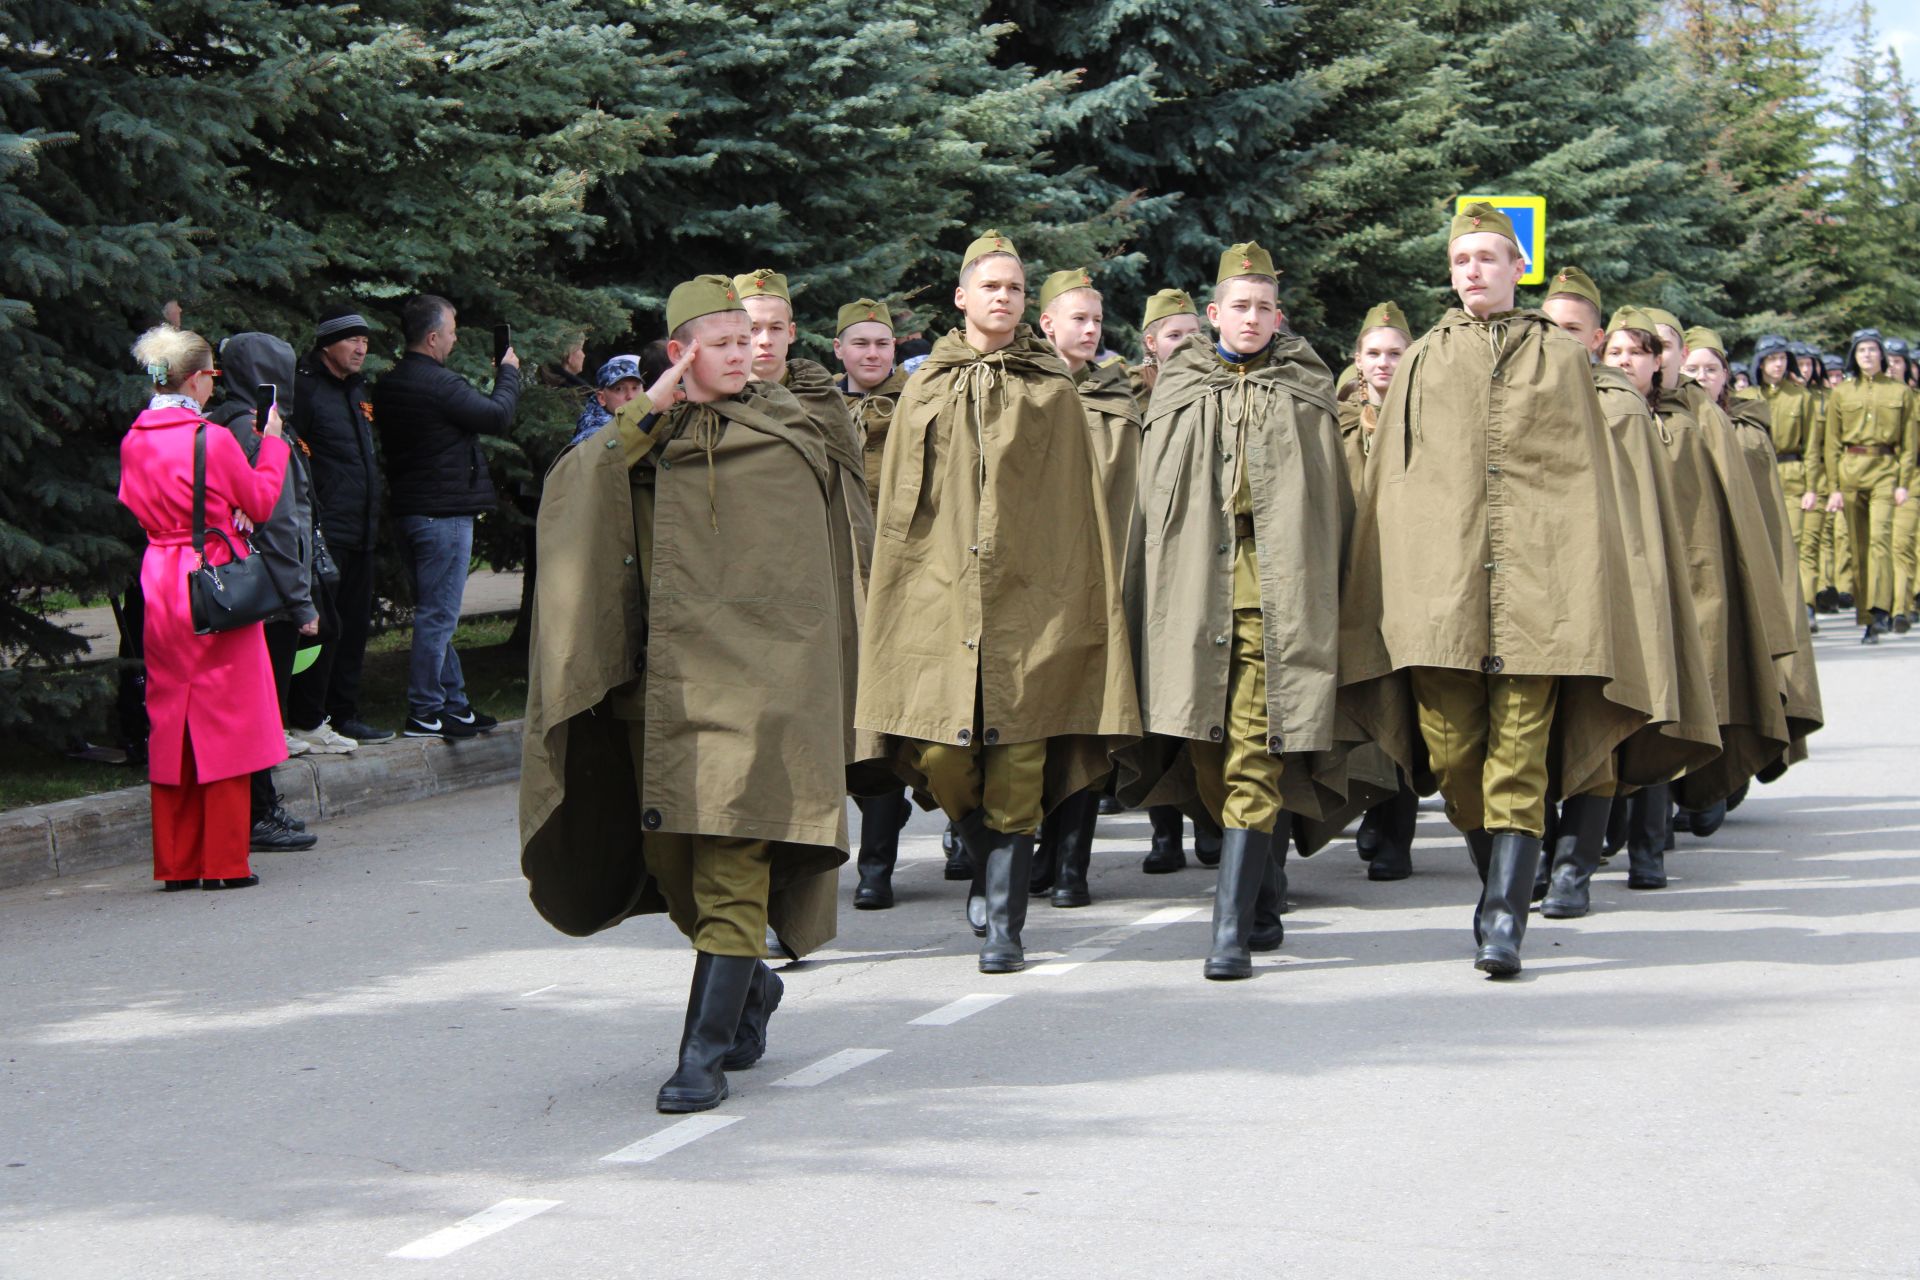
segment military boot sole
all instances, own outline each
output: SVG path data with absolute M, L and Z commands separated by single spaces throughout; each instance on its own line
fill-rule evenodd
M 1092 905 L 1091 893 L 1085 889 L 1075 890 L 1056 888 L 1051 895 L 1050 903 L 1054 908 L 1068 909 L 1086 907 Z
M 1023 952 L 998 952 L 990 953 L 983 951 L 979 957 L 978 970 L 984 974 L 995 974 L 1016 973 L 1024 970 L 1026 966 Z
M 1206 979 L 1220 981 L 1248 979 L 1253 976 L 1253 966 L 1250 958 L 1228 957 L 1209 957 L 1204 963 L 1203 974 Z
M 1143 862 L 1141 869 L 1144 874 L 1167 874 L 1185 870 L 1187 863 L 1183 853 L 1169 856 L 1154 854 L 1147 857 Z
M 1540 905 L 1540 913 L 1543 918 L 1560 920 L 1582 918 L 1591 912 L 1590 903 L 1555 898 L 1550 895 Z
M 882 910 L 892 908 L 895 904 L 894 894 L 890 884 L 870 883 L 862 883 L 856 890 L 853 901 L 854 907 L 858 910 Z
M 716 1092 L 703 1092 L 663 1087 L 656 1099 L 656 1111 L 666 1114 L 683 1114 L 707 1111 L 715 1108 L 729 1097 L 729 1087 L 723 1079 Z
M 1521 973 L 1522 963 L 1518 952 L 1496 945 L 1482 945 L 1477 955 L 1474 967 L 1492 977 L 1507 977 Z

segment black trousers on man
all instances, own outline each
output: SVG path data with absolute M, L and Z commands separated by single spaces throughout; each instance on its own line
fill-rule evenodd
M 336 725 L 360 718 L 359 698 L 365 651 L 369 634 L 374 591 L 375 554 L 372 550 L 331 550 L 340 571 L 340 580 L 330 592 L 315 582 L 315 597 L 322 614 L 322 637 L 331 635 L 314 664 L 293 679 L 288 720 L 294 727 L 311 730 L 330 717 Z

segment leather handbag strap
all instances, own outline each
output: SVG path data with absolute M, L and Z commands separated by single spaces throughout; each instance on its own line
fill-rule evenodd
M 199 563 L 204 566 L 206 562 L 205 548 L 206 530 L 204 516 L 205 507 L 206 423 L 201 423 L 196 428 L 194 460 L 193 510 L 191 514 L 191 526 L 194 531 L 194 546 Z

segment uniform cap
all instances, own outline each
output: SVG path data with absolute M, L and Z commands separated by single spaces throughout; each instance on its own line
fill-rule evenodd
M 1483 201 L 1474 201 L 1462 208 L 1452 219 L 1449 236 L 1449 243 L 1465 235 L 1486 232 L 1496 233 L 1510 240 L 1516 248 L 1520 247 L 1518 237 L 1508 216 L 1492 205 Z
M 1254 241 L 1232 244 L 1222 253 L 1216 278 L 1216 284 L 1238 277 L 1247 276 L 1263 277 L 1277 282 L 1277 272 L 1270 254 Z
M 1547 295 L 1549 299 L 1558 296 L 1571 296 L 1581 298 L 1591 303 L 1599 313 L 1604 314 L 1601 292 L 1594 281 L 1580 267 L 1563 267 L 1554 275 Z
M 969 244 L 963 256 L 962 271 L 982 257 L 997 254 L 1007 254 L 1019 260 L 1020 256 L 1012 241 L 996 230 L 988 229 Z
M 890 334 L 894 332 L 891 316 L 885 304 L 872 298 L 862 298 L 840 307 L 837 318 L 835 336 L 839 336 L 855 324 L 871 322 L 881 323 L 887 327 Z
M 1046 278 L 1039 293 L 1038 304 L 1041 310 L 1045 310 L 1058 297 L 1073 290 L 1094 287 L 1090 272 L 1085 269 L 1076 268 L 1052 273 Z
M 1714 351 L 1725 361 L 1727 355 L 1726 346 L 1718 332 L 1702 326 L 1696 326 L 1685 331 L 1682 342 L 1689 350 L 1706 349 Z
M 710 314 L 744 311 L 733 282 L 726 275 L 706 274 L 698 276 L 675 287 L 669 296 L 666 311 L 668 333 L 678 331 L 683 324 Z
M 732 285 L 741 298 L 764 296 L 776 297 L 792 305 L 787 277 L 769 268 L 763 268 L 747 274 L 733 276 Z
M 1377 328 L 1392 327 L 1411 338 L 1410 326 L 1401 308 L 1391 300 L 1377 304 L 1371 308 L 1364 318 L 1360 331 L 1361 336 Z
M 1148 300 L 1141 326 L 1143 330 L 1163 319 L 1177 315 L 1198 315 L 1197 309 L 1191 297 L 1184 291 L 1174 288 L 1167 288 L 1156 292 Z

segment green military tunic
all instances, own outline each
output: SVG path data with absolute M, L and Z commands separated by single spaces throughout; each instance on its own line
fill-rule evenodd
M 1820 443 L 1819 403 L 1806 389 L 1783 377 L 1778 384 L 1750 387 L 1736 394 L 1735 403 L 1758 403 L 1766 406 L 1771 444 L 1776 458 L 1777 484 L 1782 493 L 1784 517 L 1793 542 L 1802 595 L 1810 603 L 1819 588 L 1820 505 L 1827 495 Z M 1815 496 L 1815 511 L 1807 511 L 1801 501 L 1810 494 Z
M 1894 602 L 1892 539 L 1895 488 L 1912 488 L 1916 463 L 1916 424 L 1911 398 L 1906 386 L 1881 373 L 1870 379 L 1856 377 L 1829 391 L 1824 426 L 1824 469 L 1830 485 L 1844 496 L 1843 518 L 1849 531 L 1856 567 L 1864 561 L 1865 573 L 1855 572 L 1856 618 L 1863 624 L 1869 621 L 1872 608 L 1891 612 Z

